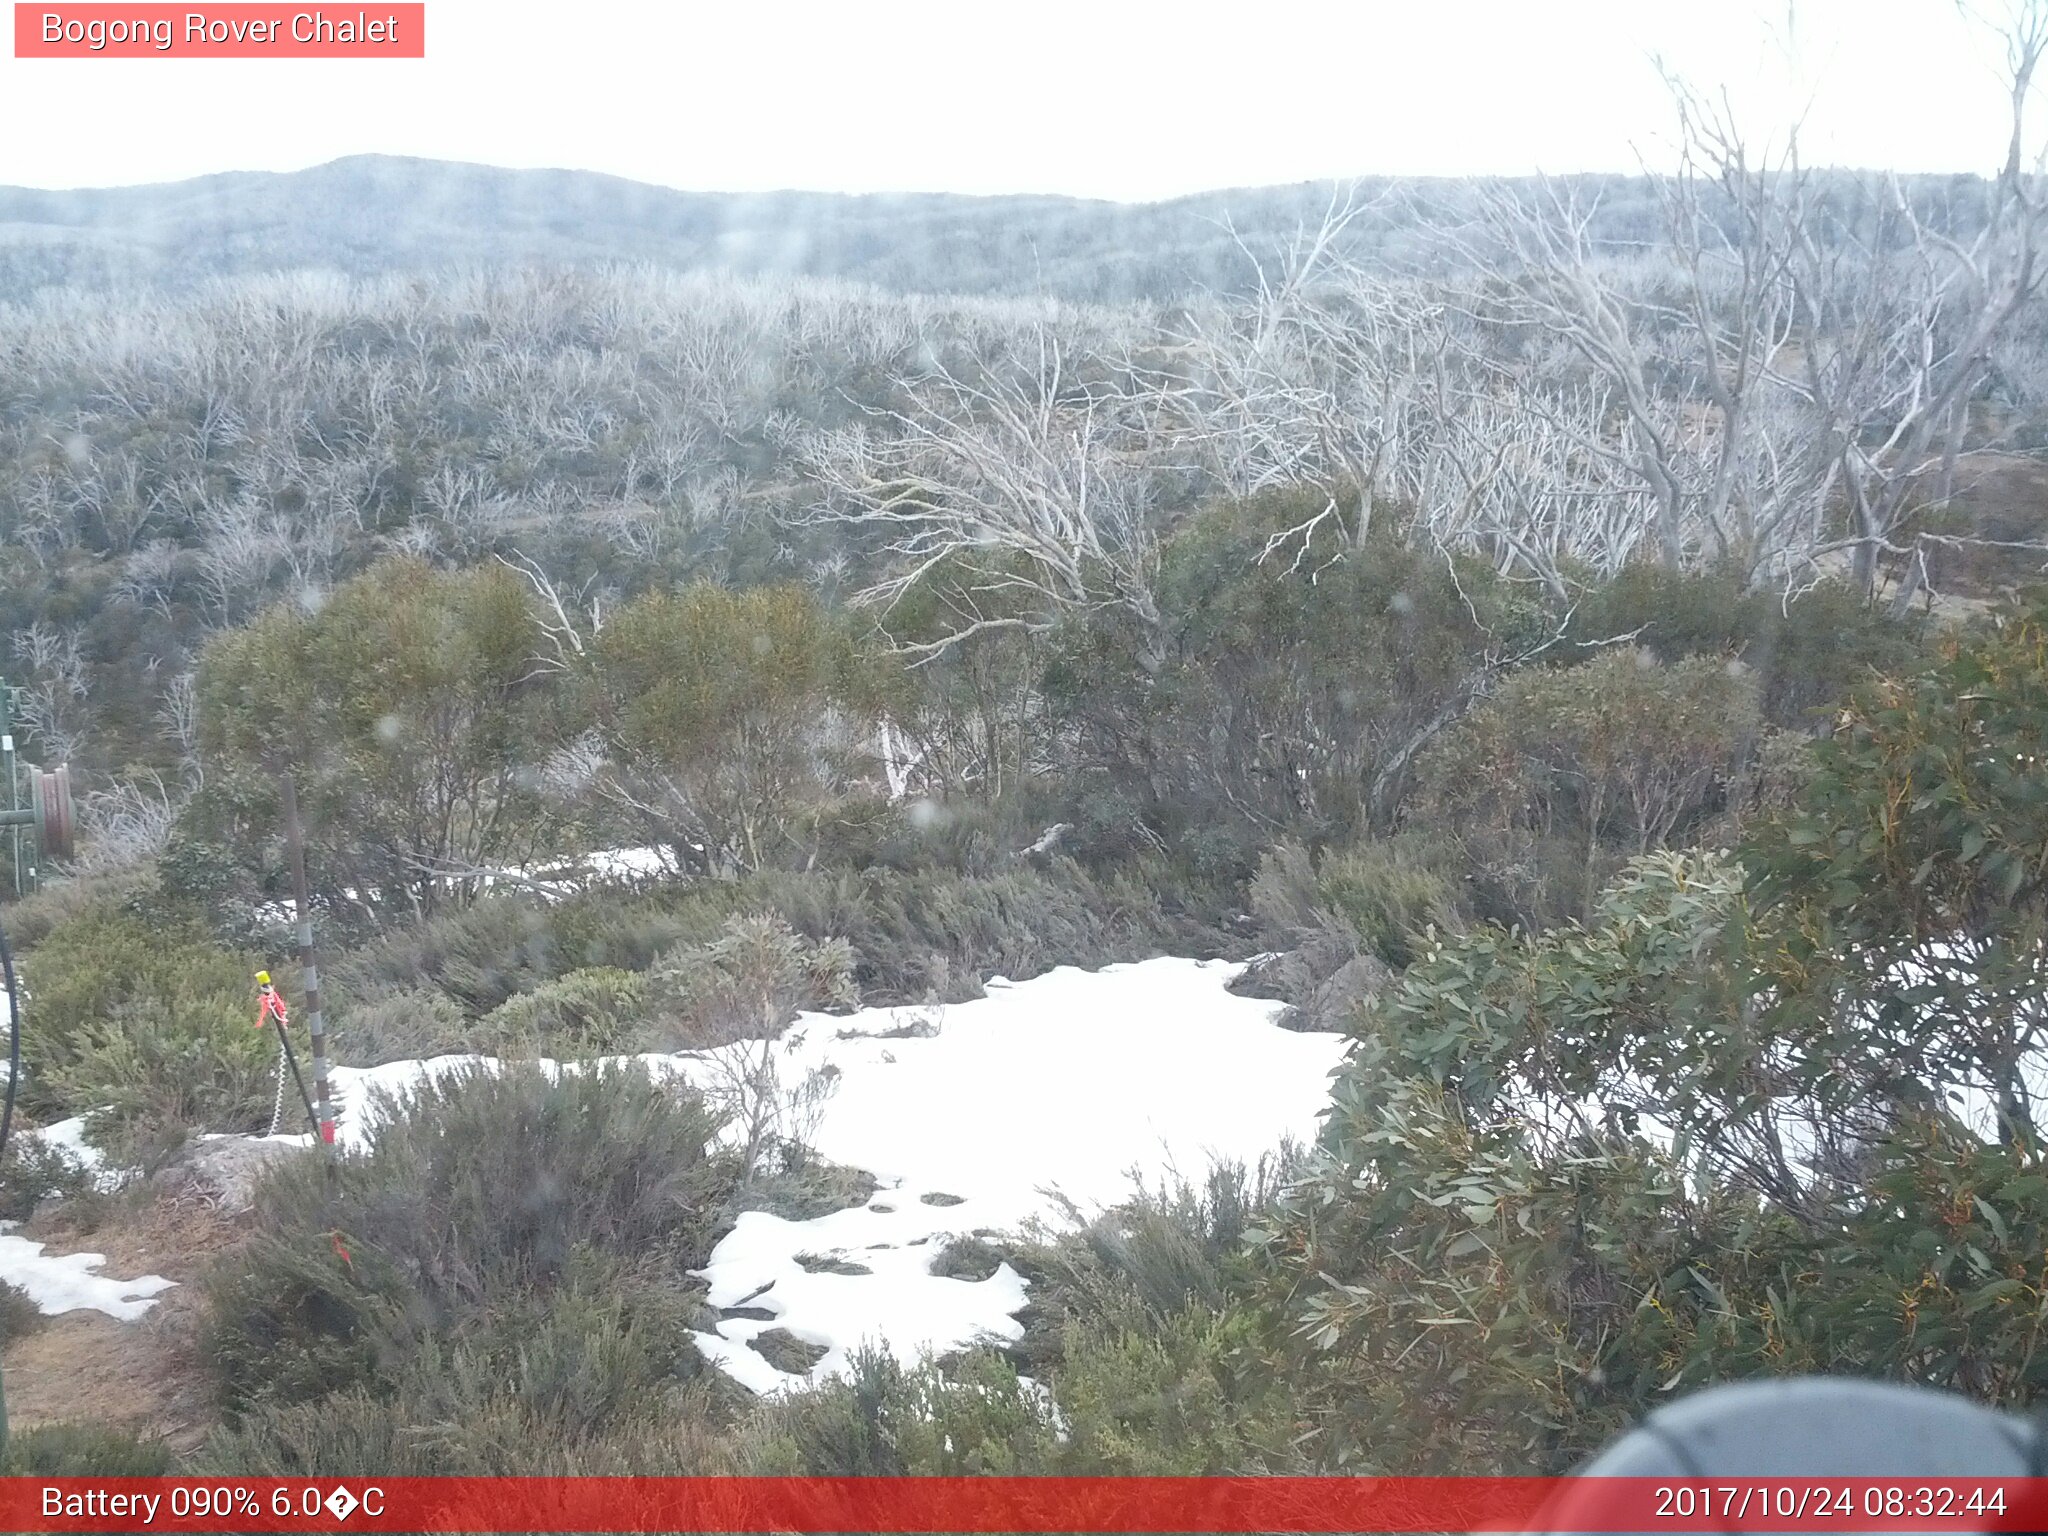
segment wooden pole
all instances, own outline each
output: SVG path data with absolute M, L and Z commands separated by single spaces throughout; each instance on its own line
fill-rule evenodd
M 305 994 L 306 1021 L 312 1059 L 319 1138 L 329 1146 L 335 1142 L 335 1124 L 332 1110 L 319 978 L 314 947 L 310 898 L 305 864 L 303 834 L 293 775 L 288 770 L 281 775 L 282 800 L 298 921 L 297 940 Z

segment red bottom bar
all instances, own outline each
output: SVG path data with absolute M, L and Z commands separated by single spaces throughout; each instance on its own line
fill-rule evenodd
M 116 1479 L 0 1478 L 0 1530 L 20 1532 L 291 1532 L 352 1531 L 484 1533 L 875 1533 L 879 1536 L 933 1536 L 937 1533 L 1389 1533 L 1530 1531 L 1534 1532 L 2048 1531 L 2048 1479 L 1860 1478 L 1682 1480 L 1662 1478 L 665 1478 Z

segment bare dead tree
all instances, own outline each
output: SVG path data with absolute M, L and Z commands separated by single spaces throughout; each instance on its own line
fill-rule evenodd
M 593 592 L 594 578 L 572 597 L 565 598 L 555 581 L 530 556 L 515 550 L 511 556 L 498 555 L 498 561 L 521 575 L 532 589 L 537 600 L 537 622 L 544 644 L 533 660 L 537 672 L 569 673 L 586 654 L 586 643 L 603 629 L 603 599 Z
M 55 763 L 76 759 L 88 728 L 86 705 L 91 689 L 91 679 L 78 634 L 38 620 L 16 634 L 13 651 L 30 672 L 18 698 L 17 714 L 25 733 L 41 743 L 48 762 Z
M 114 595 L 139 607 L 150 609 L 168 619 L 172 613 L 172 599 L 180 577 L 182 552 L 174 540 L 154 539 L 133 550 L 121 563 L 122 574 L 112 588 Z
M 154 771 L 145 771 L 87 795 L 81 806 L 82 845 L 69 867 L 77 874 L 103 873 L 135 867 L 158 854 L 165 847 L 179 810 L 180 800 Z
M 1395 794 L 1418 752 L 1490 694 L 1507 675 L 1568 644 L 1568 634 L 1575 610 L 1566 609 L 1551 634 L 1538 642 L 1513 649 L 1495 639 L 1458 687 L 1447 696 L 1442 705 L 1379 762 L 1367 792 L 1367 809 L 1374 822 L 1385 825 L 1391 817 Z M 1575 643 L 1582 650 L 1630 643 L 1640 634 L 1639 630 Z
M 1475 306 L 1486 318 L 1533 326 L 1566 348 L 1605 401 L 1594 431 L 1568 428 L 1582 450 L 1635 480 L 1651 505 L 1654 546 L 1666 566 L 1725 561 L 1755 581 L 1808 579 L 1833 552 L 1848 551 L 1857 584 L 1874 591 L 1882 557 L 1912 557 L 1900 601 L 1909 601 L 1934 534 L 1904 535 L 1916 515 L 1950 497 L 1970 426 L 1969 403 L 1986 378 L 1993 354 L 2038 283 L 2043 200 L 2023 158 L 2025 110 L 2048 33 L 2048 10 L 2031 0 L 2015 7 L 2003 33 L 2011 116 L 2004 163 L 1971 234 L 1926 220 L 1894 178 L 1882 183 L 1874 210 L 1817 195 L 1790 134 L 1780 149 L 1754 150 L 1725 109 L 1672 82 L 1681 122 L 1678 172 L 1657 180 L 1664 220 L 1656 271 L 1646 275 L 1593 239 L 1590 209 L 1554 182 L 1527 193 L 1499 184 L 1481 189 L 1480 235 L 1463 228 L 1451 237 L 1481 277 Z
M 2009 127 L 2001 168 L 1989 185 L 1976 232 L 1969 239 L 1925 221 L 1895 177 L 1882 188 L 1888 204 L 1872 237 L 1859 243 L 1844 229 L 1802 225 L 1792 264 L 1807 345 L 1786 361 L 1779 376 L 1818 419 L 1823 477 L 1849 509 L 1846 536 L 1814 550 L 1815 561 L 1840 548 L 1852 552 L 1854 578 L 1865 591 L 1875 590 L 1882 556 L 1910 557 L 1898 601 L 1909 602 L 1925 576 L 1925 550 L 1935 536 L 1922 532 L 1901 543 L 1904 528 L 1921 509 L 1942 505 L 1955 492 L 1957 463 L 1966 447 L 1971 399 L 1986 380 L 1995 352 L 2040 284 L 2044 210 L 2039 164 L 2027 161 L 2026 116 L 2038 67 L 2048 46 L 2048 7 L 2035 0 L 2018 0 L 1999 24 Z M 1860 247 L 1868 255 L 1860 264 L 1843 257 Z
M 199 749 L 198 700 L 195 672 L 185 671 L 172 676 L 164 686 L 155 718 L 163 735 L 178 748 L 181 767 L 189 784 L 195 790 L 204 783 L 204 759 Z
M 1635 556 L 1654 521 L 1649 494 L 1608 456 L 1588 446 L 1598 438 L 1605 411 L 1605 394 L 1591 385 L 1468 366 L 1461 377 L 1444 368 L 1430 384 L 1432 430 L 1415 444 L 1414 501 L 1424 534 L 1440 549 L 1483 554 L 1505 578 L 1533 580 L 1561 606 L 1572 600 L 1565 573 L 1574 567 L 1609 577 Z
M 1647 494 L 1652 516 L 1651 533 L 1660 561 L 1674 570 L 1688 564 L 1698 543 L 1695 512 L 1702 480 L 1683 402 L 1661 385 L 1653 339 L 1689 323 L 1684 312 L 1633 291 L 1596 248 L 1591 230 L 1594 208 L 1581 204 L 1574 189 L 1544 180 L 1532 193 L 1498 182 L 1480 188 L 1484 241 L 1464 232 L 1457 239 L 1479 276 L 1473 300 L 1476 315 L 1487 322 L 1530 325 L 1571 353 L 1600 397 L 1597 431 L 1578 446 L 1635 478 Z M 1720 338 L 1718 325 L 1687 339 L 1709 351 Z M 1701 372 L 1713 372 L 1703 356 L 1694 358 Z M 1571 429 L 1556 417 L 1546 425 Z
M 282 536 L 263 506 L 247 495 L 228 502 L 209 502 L 201 509 L 197 520 L 203 537 L 194 563 L 197 578 L 211 622 L 223 627 L 236 622 L 258 607 L 268 594 L 268 582 L 282 555 Z
M 1132 366 L 1160 420 L 1160 430 L 1195 451 L 1221 489 L 1238 497 L 1276 486 L 1311 486 L 1330 493 L 1325 509 L 1276 539 L 1271 549 L 1294 548 L 1300 561 L 1327 523 L 1340 534 L 1339 548 L 1356 547 L 1370 532 L 1379 500 L 1411 492 L 1403 477 L 1412 460 L 1411 440 L 1422 431 L 1420 387 L 1444 346 L 1444 309 L 1427 290 L 1367 272 L 1344 256 L 1345 231 L 1377 203 L 1361 200 L 1356 185 L 1337 184 L 1317 224 L 1302 223 L 1276 261 L 1263 259 L 1231 229 L 1255 282 L 1251 299 L 1234 305 L 1211 297 L 1188 307 L 1182 322 L 1149 351 L 1160 361 Z
M 937 639 L 904 643 L 908 653 L 933 656 L 974 635 L 997 629 L 1044 630 L 1064 612 L 1116 606 L 1131 614 L 1147 637 L 1157 637 L 1159 618 L 1153 596 L 1157 549 L 1147 517 L 1151 468 L 1127 398 L 1102 384 L 1077 379 L 1062 343 L 1040 328 L 1035 357 L 1026 368 L 981 367 L 970 377 L 939 363 L 924 378 L 898 380 L 907 408 L 873 411 L 869 428 L 819 437 L 810 468 L 826 495 L 802 517 L 811 526 L 841 525 L 878 533 L 893 568 L 856 597 L 884 614 L 942 569 L 953 575 L 943 594 L 954 619 Z

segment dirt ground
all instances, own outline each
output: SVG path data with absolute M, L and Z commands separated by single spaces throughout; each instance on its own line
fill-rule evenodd
M 1955 494 L 1945 530 L 2012 545 L 2048 540 L 2048 462 L 2033 455 L 1985 450 L 1964 455 L 1958 465 Z M 1941 548 L 1929 564 L 1937 588 L 1954 597 L 1997 598 L 2003 591 L 2041 581 L 2044 559 L 2042 550 L 1993 546 Z
M 84 1236 L 65 1231 L 60 1221 L 30 1223 L 21 1234 L 48 1244 L 48 1253 L 100 1252 L 108 1259 L 101 1273 L 126 1279 L 154 1273 L 178 1282 L 140 1319 L 127 1323 L 87 1309 L 47 1317 L 37 1329 L 9 1343 L 2 1354 L 10 1427 L 82 1420 L 121 1426 L 145 1438 L 164 1440 L 175 1453 L 189 1452 L 203 1443 L 215 1422 L 197 1352 L 198 1301 L 190 1286 L 209 1257 L 232 1240 L 232 1225 L 199 1201 L 160 1197 L 145 1205 L 119 1201 L 105 1223 Z

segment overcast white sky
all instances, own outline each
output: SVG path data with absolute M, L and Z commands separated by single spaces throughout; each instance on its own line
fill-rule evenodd
M 1992 170 L 2002 155 L 2001 105 L 1992 40 L 1946 0 L 1357 0 L 1335 3 L 1117 0 L 657 0 L 428 0 L 425 61 L 0 60 L 0 183 L 48 187 L 145 183 L 226 170 L 292 170 L 361 151 L 599 171 L 684 189 L 1003 192 L 1040 191 L 1137 200 L 1212 188 L 1357 175 L 1636 169 L 1638 149 L 1654 160 L 1672 114 L 1648 57 L 1661 53 L 1698 85 L 1730 88 L 1757 133 L 1806 113 L 1806 159 L 1917 171 Z M 375 0 L 329 1 L 329 14 L 376 13 Z

